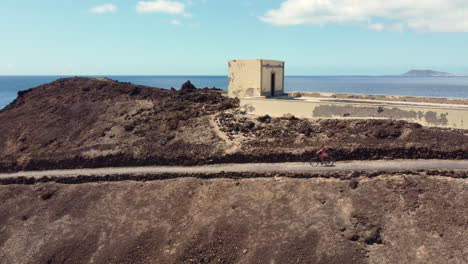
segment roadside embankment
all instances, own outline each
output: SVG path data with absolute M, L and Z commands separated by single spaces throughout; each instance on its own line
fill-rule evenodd
M 0 264 L 21 263 L 195 263 L 327 263 L 463 263 L 466 258 L 466 203 L 468 196 L 466 179 L 446 177 L 449 172 L 420 172 L 382 173 L 374 176 L 357 173 L 342 178 L 338 176 L 304 178 L 299 175 L 290 177 L 258 175 L 252 179 L 247 175 L 225 175 L 221 178 L 210 179 L 189 177 L 149 181 L 128 180 L 113 182 L 62 182 L 37 182 L 29 185 L 13 184 L 0 186 Z
M 145 182 L 152 181 L 187 178 L 208 179 L 234 179 L 273 178 L 282 177 L 304 179 L 318 178 L 348 180 L 359 178 L 371 178 L 383 176 L 415 175 L 426 176 L 436 176 L 460 179 L 468 179 L 468 170 L 459 170 L 403 169 L 398 170 L 366 170 L 362 171 L 358 170 L 349 171 L 343 170 L 316 172 L 218 172 L 186 172 L 182 173 L 166 172 L 159 173 L 153 172 L 136 172 L 105 174 L 107 173 L 94 174 L 78 173 L 69 175 L 65 174 L 62 175 L 53 173 L 44 175 L 40 174 L 32 176 L 4 176 L 0 177 L 0 185 L 30 185 L 50 182 L 64 184 L 77 184 L 99 182 L 139 181 Z

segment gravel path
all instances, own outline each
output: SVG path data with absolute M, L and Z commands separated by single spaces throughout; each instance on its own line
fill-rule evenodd
M 381 160 L 379 161 L 362 161 L 338 162 L 334 167 L 313 167 L 306 163 L 263 163 L 241 164 L 223 164 L 202 166 L 186 167 L 179 166 L 173 167 L 165 166 L 143 167 L 121 167 L 109 168 L 87 169 L 55 170 L 41 171 L 28 171 L 13 173 L 0 174 L 1 178 L 31 177 L 40 178 L 46 176 L 57 176 L 61 177 L 110 175 L 133 174 L 152 174 L 175 173 L 185 174 L 192 173 L 209 173 L 230 172 L 276 172 L 280 173 L 289 172 L 306 172 L 349 171 L 370 171 L 375 170 L 384 171 L 407 170 L 468 170 L 468 161 L 464 160 L 460 161 L 448 160 L 393 160 L 391 161 Z

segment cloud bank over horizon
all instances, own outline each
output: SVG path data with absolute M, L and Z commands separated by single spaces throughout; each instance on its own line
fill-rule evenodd
M 353 25 L 367 28 L 378 31 L 386 30 L 391 31 L 402 31 L 406 29 L 425 32 L 468 32 L 468 1 L 464 0 L 394 0 L 390 1 L 386 0 L 285 0 L 278 9 L 270 9 L 264 15 L 259 17 L 263 22 L 277 26 L 308 25 L 319 25 L 321 26 L 330 24 L 341 25 Z

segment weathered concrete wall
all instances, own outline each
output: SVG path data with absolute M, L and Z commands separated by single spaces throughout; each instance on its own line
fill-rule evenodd
M 229 70 L 228 77 L 229 86 L 228 95 L 231 97 L 243 98 L 244 97 L 255 97 L 262 96 L 261 87 L 261 60 L 233 60 L 228 63 Z
M 288 96 L 296 98 L 300 97 L 307 98 L 320 98 L 343 99 L 370 100 L 386 101 L 391 102 L 407 102 L 422 103 L 445 104 L 453 104 L 468 105 L 468 99 L 460 98 L 445 98 L 433 97 L 411 96 L 384 95 L 364 94 L 357 94 L 335 93 L 313 92 L 289 92 Z
M 275 73 L 275 96 L 282 95 L 284 90 L 284 62 L 280 61 L 262 60 L 262 96 L 271 96 L 271 77 L 272 73 Z
M 371 119 L 369 118 L 382 119 L 404 120 L 417 123 L 425 126 L 465 129 L 468 129 L 468 108 L 458 107 L 450 107 L 444 108 L 432 106 L 411 105 L 403 106 L 370 104 L 346 103 L 314 102 L 290 99 L 262 99 L 246 98 L 241 100 L 241 107 L 247 114 L 262 115 L 269 115 L 275 117 L 280 117 L 289 114 L 302 118 L 363 119 Z
M 229 70 L 228 78 L 229 84 L 228 95 L 231 97 L 243 98 L 248 97 L 271 97 L 271 89 L 272 73 L 275 73 L 275 95 L 282 95 L 284 90 L 284 62 L 280 61 L 266 60 L 232 60 L 228 62 Z

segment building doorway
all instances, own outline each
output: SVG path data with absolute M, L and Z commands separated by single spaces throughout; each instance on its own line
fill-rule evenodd
M 276 75 L 275 77 L 275 72 L 272 72 L 271 75 L 271 96 L 274 97 L 275 95 L 275 85 L 276 87 L 275 83 L 276 77 L 275 79 Z

